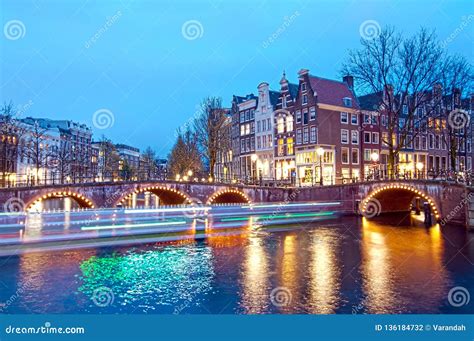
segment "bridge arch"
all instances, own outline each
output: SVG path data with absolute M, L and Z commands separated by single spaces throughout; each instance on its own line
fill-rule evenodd
M 226 189 L 215 192 L 207 199 L 207 204 L 232 203 L 245 203 L 249 204 L 252 202 L 248 196 L 244 193 L 238 190 L 234 189 Z
M 363 215 L 369 218 L 374 217 L 382 213 L 400 211 L 409 211 L 411 204 L 416 197 L 418 197 L 429 204 L 436 219 L 440 219 L 440 211 L 436 204 L 435 200 L 422 191 L 412 186 L 404 184 L 389 184 L 375 189 L 368 194 L 361 202 L 360 210 Z
M 152 193 L 160 198 L 160 202 L 164 205 L 170 205 L 191 204 L 192 202 L 189 196 L 178 190 L 164 186 L 148 186 L 137 188 L 127 193 L 120 198 L 116 205 L 124 204 L 127 200 L 131 198 L 133 194 L 137 194 L 141 193 L 148 192 Z
M 49 200 L 65 198 L 70 198 L 74 200 L 81 208 L 89 208 L 91 209 L 95 207 L 94 203 L 88 198 L 82 194 L 78 192 L 72 191 L 55 191 L 39 195 L 35 197 L 25 206 L 25 210 L 28 211 L 32 210 L 36 205 L 45 201 Z

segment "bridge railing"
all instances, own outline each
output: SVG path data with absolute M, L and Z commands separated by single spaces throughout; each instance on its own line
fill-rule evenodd
M 259 177 L 245 176 L 241 178 L 218 174 L 213 178 L 206 176 L 193 176 L 181 178 L 171 178 L 164 175 L 153 176 L 143 175 L 130 178 L 126 177 L 113 176 L 101 177 L 83 176 L 67 177 L 51 176 L 39 178 L 18 175 L 14 178 L 0 179 L 0 188 L 26 188 L 60 185 L 92 185 L 108 183 L 159 182 L 169 181 L 172 182 L 219 184 L 228 185 L 238 185 L 262 187 L 317 187 L 329 185 L 352 184 L 379 181 L 393 181 L 422 180 L 439 181 L 464 184 L 468 186 L 474 186 L 474 172 L 470 171 L 464 172 L 442 171 L 429 171 L 425 173 L 412 174 L 408 173 L 402 174 L 396 174 L 390 177 L 380 173 L 374 173 L 362 178 L 326 177 L 309 177 L 276 179 L 272 177 Z

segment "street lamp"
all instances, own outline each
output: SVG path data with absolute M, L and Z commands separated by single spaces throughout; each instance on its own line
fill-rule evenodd
M 371 155 L 371 159 L 373 163 L 373 175 L 375 181 L 376 175 L 376 169 L 377 163 L 379 159 L 379 154 L 377 152 L 373 152 Z
M 192 170 L 188 170 L 187 174 L 190 178 L 193 174 L 193 171 Z
M 319 156 L 320 175 L 320 185 L 323 185 L 323 179 L 322 170 L 323 172 L 322 163 L 322 158 L 324 154 L 324 149 L 321 147 L 319 147 L 316 151 L 318 156 Z
M 417 162 L 416 164 L 416 168 L 418 171 L 418 177 L 421 178 L 423 173 L 422 173 L 424 166 L 425 165 L 421 162 Z
M 251 173 L 255 184 L 256 176 L 256 162 L 258 158 L 259 157 L 255 154 L 252 154 L 251 157 L 252 164 L 252 168 Z
M 180 174 L 177 174 L 176 177 L 176 181 L 179 181 L 180 179 Z

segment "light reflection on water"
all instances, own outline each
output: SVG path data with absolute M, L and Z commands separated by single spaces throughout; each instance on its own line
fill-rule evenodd
M 351 218 L 343 218 L 329 223 L 318 222 L 313 226 L 293 226 L 259 229 L 249 223 L 236 235 L 215 235 L 204 241 L 187 240 L 165 245 L 153 244 L 136 247 L 27 254 L 18 257 L 0 258 L 0 272 L 7 289 L 0 291 L 0 302 L 10 302 L 3 305 L 3 311 L 11 313 L 27 312 L 44 313 L 234 313 L 256 314 L 267 313 L 311 313 L 315 314 L 354 313 L 473 313 L 472 303 L 456 309 L 447 303 L 447 292 L 454 286 L 465 286 L 474 296 L 474 284 L 472 235 L 460 228 L 435 226 L 429 229 L 423 227 L 393 226 L 383 219 L 376 222 Z M 92 299 L 95 289 L 106 286 L 113 294 L 113 301 L 105 307 L 97 306 Z M 270 298 L 272 290 L 279 287 L 285 288 L 291 295 L 286 305 L 274 305 Z M 212 221 L 207 226 L 207 232 L 212 232 Z M 22 293 L 11 300 L 20 288 Z

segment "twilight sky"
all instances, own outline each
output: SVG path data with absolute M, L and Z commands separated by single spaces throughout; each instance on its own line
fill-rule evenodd
M 143 148 L 153 146 L 162 158 L 166 156 L 174 140 L 176 128 L 189 122 L 202 98 L 209 95 L 221 96 L 226 106 L 230 104 L 232 94 L 242 95 L 253 92 L 261 81 L 266 81 L 277 91 L 283 68 L 291 82 L 296 82 L 296 72 L 302 68 L 308 68 L 312 74 L 329 78 L 339 78 L 339 69 L 348 49 L 358 47 L 361 34 L 371 34 L 376 26 L 393 25 L 409 35 L 423 26 L 435 29 L 449 52 L 462 54 L 472 62 L 474 54 L 474 1 L 409 1 L 405 0 L 385 1 L 310 1 L 209 0 L 205 1 L 117 0 L 9 0 L 0 2 L 0 15 L 3 31 L 0 40 L 0 102 L 12 100 L 20 109 L 22 117 L 32 116 L 74 120 L 92 126 L 96 140 L 103 134 L 115 141 Z

